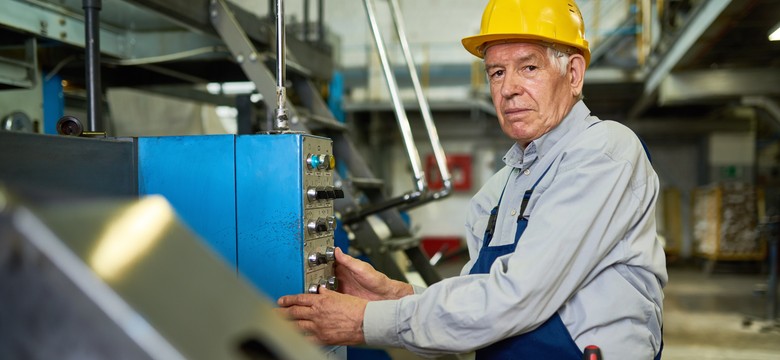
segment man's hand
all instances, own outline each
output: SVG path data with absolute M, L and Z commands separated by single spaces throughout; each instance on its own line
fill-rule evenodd
M 398 299 L 407 295 L 413 294 L 413 289 L 411 285 L 398 281 L 392 280 L 385 275 L 377 271 L 370 265 L 343 253 L 340 248 L 336 248 L 335 253 L 336 260 L 335 269 L 336 277 L 339 283 L 339 289 L 342 293 L 355 296 L 367 300 L 389 300 Z
M 276 311 L 294 322 L 297 327 L 304 332 L 307 338 L 323 345 L 353 345 L 365 343 L 362 326 L 365 308 L 368 301 L 353 296 L 341 294 L 321 286 L 318 294 L 307 294 L 293 295 L 281 297 L 278 301 L 279 307 Z

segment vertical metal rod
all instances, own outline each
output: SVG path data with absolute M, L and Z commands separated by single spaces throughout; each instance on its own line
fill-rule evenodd
M 777 305 L 778 270 L 778 247 L 779 241 L 777 237 L 773 239 L 769 240 L 769 265 L 770 263 L 769 276 L 767 290 L 767 320 L 771 323 L 778 320 Z M 779 230 L 776 227 L 770 236 L 778 236 L 777 234 Z M 777 222 L 773 226 L 778 227 Z
M 377 22 L 374 8 L 371 0 L 364 0 L 364 4 L 366 9 L 375 43 L 381 62 L 386 81 L 402 136 L 412 168 L 417 188 L 421 193 L 427 191 L 427 186 L 421 166 L 420 158 L 413 138 L 410 125 L 401 101 L 396 80 L 391 68 L 386 50 Z
M 83 8 L 85 12 L 86 66 L 85 64 L 88 110 L 88 127 L 89 131 L 102 131 L 101 92 L 101 82 L 99 24 L 99 15 L 102 5 L 102 0 L 83 0 Z
M 442 179 L 444 188 L 439 194 L 439 196 L 445 196 L 449 194 L 452 187 L 451 180 L 451 176 L 448 170 L 446 156 L 442 147 L 427 99 L 425 98 L 405 32 L 405 26 L 398 0 L 389 0 L 392 17 L 397 33 L 405 60 L 407 64 L 415 92 L 426 128 Z
M 317 21 L 318 27 L 318 34 L 317 41 L 319 44 L 323 44 L 325 40 L 324 21 L 324 4 L 323 0 L 318 0 L 318 17 Z
M 303 40 L 307 42 L 309 41 L 309 33 L 310 29 L 309 28 L 310 16 L 309 11 L 310 1 L 308 0 L 304 0 L 303 3 Z
M 285 49 L 286 45 L 284 17 L 284 0 L 275 0 L 276 6 L 276 54 L 277 58 L 276 67 L 276 78 L 277 82 L 276 86 L 277 104 L 275 116 L 274 130 L 281 131 L 289 130 L 288 119 L 288 115 L 286 105 L 286 93 L 285 82 L 286 78 Z

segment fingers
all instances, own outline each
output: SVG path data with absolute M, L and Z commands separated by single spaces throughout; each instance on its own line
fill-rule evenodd
M 343 266 L 352 272 L 359 273 L 363 273 L 370 272 L 374 268 L 367 263 L 342 252 L 340 248 L 337 248 L 335 253 L 336 259 L 336 264 L 338 268 L 338 264 L 339 265 Z
M 315 317 L 317 313 L 312 307 L 302 306 L 290 306 L 292 307 L 280 308 L 275 309 L 276 313 L 290 320 L 297 320 L 302 321 L 311 319 Z
M 296 305 L 309 306 L 313 305 L 317 299 L 315 294 L 300 294 L 294 295 L 284 296 L 278 299 L 277 304 L 282 307 L 287 307 Z
M 345 254 L 339 247 L 336 247 L 335 253 L 336 261 L 338 264 L 342 264 L 348 267 L 347 263 L 353 262 L 354 258 L 349 255 Z

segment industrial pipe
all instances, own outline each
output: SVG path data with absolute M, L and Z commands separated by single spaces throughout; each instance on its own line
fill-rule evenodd
M 443 184 L 443 189 L 431 195 L 434 200 L 448 196 L 451 192 L 452 188 L 451 176 L 447 164 L 446 156 L 440 141 L 430 108 L 423 92 L 405 32 L 405 26 L 398 0 L 389 0 L 392 17 L 408 68 L 424 122 L 432 148 L 440 173 Z
M 317 42 L 320 44 L 324 44 L 325 40 L 324 19 L 324 5 L 323 0 L 318 0 L 318 10 L 317 29 L 318 27 L 317 34 L 318 32 Z
M 276 76 L 277 82 L 276 87 L 277 105 L 275 115 L 274 130 L 279 131 L 285 131 L 289 130 L 288 117 L 288 112 L 286 106 L 286 93 L 285 82 L 286 78 L 285 49 L 286 45 L 284 17 L 284 0 L 276 0 L 276 53 L 277 57 L 276 68 Z
M 85 12 L 85 17 L 86 79 L 88 110 L 88 126 L 90 132 L 102 131 L 101 91 L 101 87 L 99 23 L 99 15 L 102 5 L 102 0 L 83 0 L 83 8 Z
M 413 139 L 411 128 L 400 98 L 397 82 L 391 68 L 385 46 L 378 25 L 372 0 L 364 0 L 364 2 L 373 36 L 390 94 L 396 117 L 410 162 L 415 181 L 417 191 L 423 193 L 427 193 L 427 186 L 419 155 Z

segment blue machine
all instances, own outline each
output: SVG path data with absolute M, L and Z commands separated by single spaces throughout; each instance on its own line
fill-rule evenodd
M 337 285 L 333 270 L 335 220 L 332 199 L 343 196 L 343 192 L 334 186 L 334 162 L 331 139 L 301 134 L 279 134 L 275 135 L 221 135 L 138 138 L 138 179 L 140 195 L 160 194 L 166 197 L 186 223 L 239 272 L 273 300 L 284 295 L 317 291 L 321 284 L 335 289 Z

